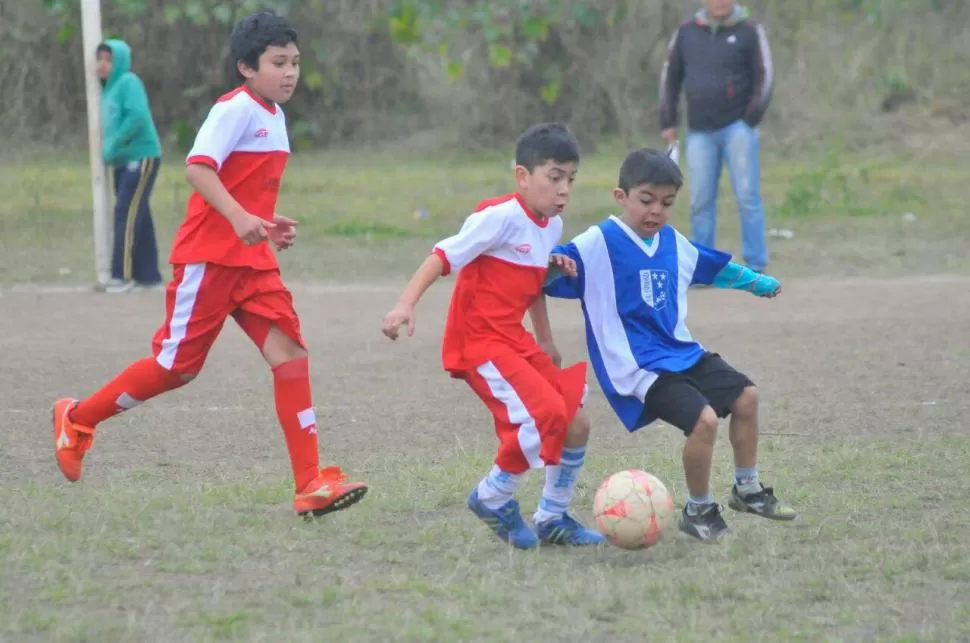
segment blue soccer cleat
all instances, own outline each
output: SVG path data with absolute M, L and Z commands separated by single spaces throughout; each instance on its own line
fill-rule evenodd
M 567 513 L 560 518 L 547 521 L 538 525 L 538 537 L 545 543 L 555 545 L 582 546 L 596 546 L 606 544 L 606 539 L 604 535 L 586 527 Z
M 470 495 L 467 502 L 468 508 L 488 526 L 498 538 L 518 549 L 532 549 L 538 546 L 538 539 L 534 532 L 528 527 L 521 515 L 518 502 L 512 499 L 496 510 L 489 509 L 479 499 L 477 488 Z

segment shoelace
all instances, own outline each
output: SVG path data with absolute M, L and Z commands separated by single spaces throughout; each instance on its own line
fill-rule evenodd
M 586 537 L 584 525 L 566 512 L 561 519 L 561 525 L 558 529 L 558 537 L 566 539 L 568 542 L 577 543 L 583 542 Z
M 761 496 L 762 500 L 767 504 L 774 506 L 780 504 L 777 498 L 774 496 L 772 487 L 765 487 L 762 489 Z
M 321 475 L 327 482 L 336 483 L 342 483 L 346 481 L 347 475 L 339 469 L 321 469 Z
M 519 512 L 518 504 L 513 501 L 507 504 L 499 514 L 499 515 L 504 527 L 510 529 L 519 528 L 525 524 Z
M 562 521 L 570 530 L 574 530 L 583 526 L 580 523 L 570 515 L 567 513 L 563 513 Z
M 74 434 L 74 441 L 69 448 L 77 451 L 78 453 L 83 454 L 88 450 L 93 442 L 93 435 L 85 431 L 80 431 L 75 428 L 73 432 Z M 62 426 L 69 424 L 74 426 L 70 418 L 71 411 L 79 405 L 76 401 L 64 411 L 64 415 L 62 419 Z M 62 434 L 67 432 L 62 428 Z
M 773 493 L 773 487 L 766 487 L 762 486 L 761 490 L 743 497 L 747 501 L 757 501 L 755 500 L 768 501 L 775 500 Z
M 722 513 L 723 507 L 720 503 L 713 503 L 702 511 L 695 514 L 690 514 L 689 511 L 687 515 L 692 517 L 697 516 L 718 516 Z M 686 512 L 686 506 L 685 509 Z

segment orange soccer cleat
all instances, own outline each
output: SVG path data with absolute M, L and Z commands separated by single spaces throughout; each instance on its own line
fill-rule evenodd
M 366 495 L 368 488 L 366 484 L 357 482 L 346 482 L 346 476 L 339 467 L 332 466 L 322 469 L 317 477 L 295 495 L 294 508 L 298 515 L 318 517 L 347 508 L 357 503 Z
M 64 398 L 56 401 L 53 408 L 53 431 L 55 454 L 59 467 L 66 478 L 73 483 L 81 478 L 83 456 L 93 443 L 94 429 L 74 423 L 70 417 L 70 413 L 78 403 L 76 399 Z

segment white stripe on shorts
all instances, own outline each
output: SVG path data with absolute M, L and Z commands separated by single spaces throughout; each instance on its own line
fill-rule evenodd
M 487 362 L 476 369 L 478 373 L 485 381 L 494 397 L 505 406 L 511 424 L 519 425 L 518 436 L 518 442 L 521 450 L 531 468 L 541 468 L 546 466 L 540 457 L 541 447 L 541 438 L 535 420 L 531 415 L 523 402 L 512 386 L 501 374 L 495 365 L 491 362 Z
M 176 361 L 178 348 L 186 336 L 189 323 L 205 272 L 205 263 L 185 265 L 182 278 L 176 290 L 175 299 L 171 319 L 168 325 L 168 337 L 161 342 L 161 349 L 156 359 L 159 365 L 168 370 L 172 370 Z

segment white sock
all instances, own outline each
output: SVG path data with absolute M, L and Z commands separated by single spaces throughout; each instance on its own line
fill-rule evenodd
M 581 447 L 563 449 L 560 464 L 545 467 L 545 483 L 541 500 L 537 511 L 533 518 L 536 525 L 561 518 L 567 510 L 572 500 L 578 478 L 579 472 L 583 465 L 586 449 L 585 445 Z
M 512 474 L 504 471 L 495 464 L 492 469 L 480 482 L 478 486 L 478 496 L 483 505 L 491 510 L 496 510 L 512 499 L 523 479 L 523 474 Z
M 757 466 L 749 468 L 735 468 L 735 482 L 739 493 L 743 496 L 759 492 L 761 488 Z

